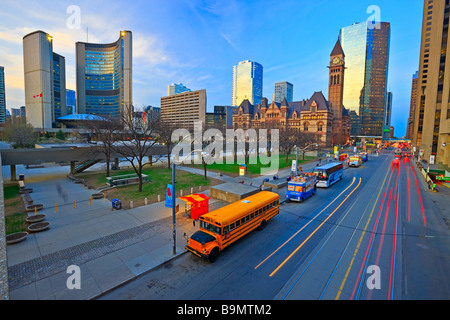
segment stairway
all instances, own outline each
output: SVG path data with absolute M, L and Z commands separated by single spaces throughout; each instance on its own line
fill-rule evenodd
M 73 174 L 74 173 L 79 173 L 87 169 L 93 165 L 101 161 L 100 159 L 91 159 L 89 160 L 81 161 L 76 163 Z

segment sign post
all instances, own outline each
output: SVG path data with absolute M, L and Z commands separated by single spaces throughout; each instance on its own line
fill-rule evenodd
M 292 164 L 291 171 L 295 173 L 296 175 L 297 171 L 297 160 L 292 160 Z

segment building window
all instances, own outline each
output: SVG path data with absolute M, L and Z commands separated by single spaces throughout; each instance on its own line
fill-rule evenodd
M 320 121 L 317 125 L 317 130 L 318 132 L 322 132 L 323 130 L 323 123 L 321 122 Z
M 304 124 L 304 131 L 308 131 L 309 125 L 308 121 L 307 123 L 306 121 Z

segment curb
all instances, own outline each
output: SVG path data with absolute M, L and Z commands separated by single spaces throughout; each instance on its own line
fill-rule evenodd
M 87 300 L 96 300 L 125 285 L 141 277 L 158 268 L 182 256 L 187 253 L 189 252 L 185 250 L 184 252 L 178 253 L 174 256 L 167 260 L 146 270 L 141 273 L 114 286 L 101 293 L 94 296 L 86 299 Z

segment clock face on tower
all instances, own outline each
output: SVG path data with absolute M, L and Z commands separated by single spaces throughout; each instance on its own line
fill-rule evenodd
M 341 60 L 340 58 L 336 56 L 336 57 L 333 58 L 332 61 L 333 64 L 339 64 Z

